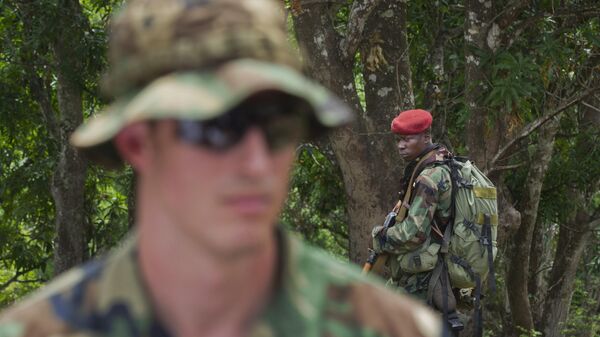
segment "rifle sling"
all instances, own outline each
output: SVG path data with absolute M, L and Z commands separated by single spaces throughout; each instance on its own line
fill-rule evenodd
M 433 156 L 436 151 L 436 148 L 426 154 L 419 160 L 412 173 L 408 184 L 407 189 L 404 195 L 404 199 L 398 201 L 393 210 L 398 214 L 396 218 L 397 222 L 401 221 L 406 217 L 407 209 L 406 205 L 408 205 L 411 199 L 413 188 L 413 184 L 415 179 L 421 172 L 425 165 L 430 163 L 429 159 Z

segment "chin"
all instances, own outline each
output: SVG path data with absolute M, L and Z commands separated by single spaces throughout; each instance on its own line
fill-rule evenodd
M 262 251 L 269 246 L 269 242 L 273 236 L 271 235 L 261 235 L 257 233 L 239 233 L 239 235 L 235 235 L 227 242 L 226 247 L 223 247 L 223 255 L 230 258 L 249 257 Z
M 255 242 L 264 242 L 273 237 L 276 221 L 267 221 L 263 219 L 244 219 L 239 221 L 236 225 L 230 228 L 231 232 L 229 233 L 235 242 L 246 242 L 250 243 Z

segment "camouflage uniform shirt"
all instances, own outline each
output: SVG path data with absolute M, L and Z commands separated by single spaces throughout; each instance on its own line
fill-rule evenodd
M 288 234 L 279 235 L 281 257 L 280 262 L 279 286 L 269 304 L 248 335 L 252 337 L 285 336 L 397 336 L 412 337 L 441 335 L 441 326 L 437 316 L 421 305 L 392 293 L 373 281 L 360 275 L 353 267 L 335 261 L 319 250 L 307 246 Z M 35 336 L 78 337 L 91 336 L 109 336 L 130 337 L 139 336 L 166 337 L 171 335 L 161 323 L 153 309 L 139 273 L 136 255 L 137 245 L 134 234 L 123 246 L 105 258 L 91 262 L 64 274 L 28 299 L 5 312 L 0 318 L 0 337 Z
M 451 215 L 451 192 L 452 186 L 449 167 L 440 163 L 447 151 L 441 147 L 434 156 L 434 163 L 427 165 L 415 179 L 410 202 L 406 216 L 403 221 L 397 223 L 385 232 L 385 244 L 380 249 L 393 255 L 390 264 L 393 280 L 398 286 L 421 288 L 409 280 L 413 275 L 433 269 L 437 260 L 437 250 L 440 246 L 436 244 L 433 235 L 438 235 L 431 229 L 434 221 L 441 227 L 448 221 Z M 425 289 L 405 289 L 411 293 Z M 378 245 L 378 238 L 374 238 L 374 246 Z M 422 280 L 425 287 L 427 280 Z

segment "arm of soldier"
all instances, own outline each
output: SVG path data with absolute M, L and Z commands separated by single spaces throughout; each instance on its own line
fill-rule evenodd
M 0 322 L 0 337 L 19 337 L 24 336 L 25 329 L 24 329 L 23 325 L 15 322 Z
M 381 247 L 383 251 L 394 253 L 405 252 L 411 251 L 419 247 L 427 238 L 430 233 L 431 225 L 438 203 L 438 183 L 434 180 L 435 176 L 430 174 L 429 170 L 426 170 L 417 178 L 415 188 L 413 192 L 414 196 L 412 203 L 409 208 L 406 218 L 386 231 L 385 245 Z
M 46 297 L 47 291 L 52 288 L 46 287 L 29 297 L 0 313 L 0 337 L 21 337 L 44 336 L 70 336 L 73 332 L 70 326 L 61 318 L 56 313 L 50 299 Z M 78 311 L 77 314 L 82 314 Z

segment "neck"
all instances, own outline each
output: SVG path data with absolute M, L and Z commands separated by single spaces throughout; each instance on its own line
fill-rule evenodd
M 415 158 L 410 161 L 413 162 L 417 162 L 425 155 L 431 151 L 438 146 L 437 144 L 429 143 L 423 149 Z
M 139 244 L 139 255 L 141 274 L 147 286 L 157 314 L 163 324 L 176 336 L 241 336 L 248 331 L 270 298 L 275 277 L 277 248 L 275 233 L 268 244 L 248 254 L 240 254 L 224 256 L 208 251 L 179 229 L 176 223 L 162 212 L 159 205 L 153 205 L 140 198 L 138 208 Z

